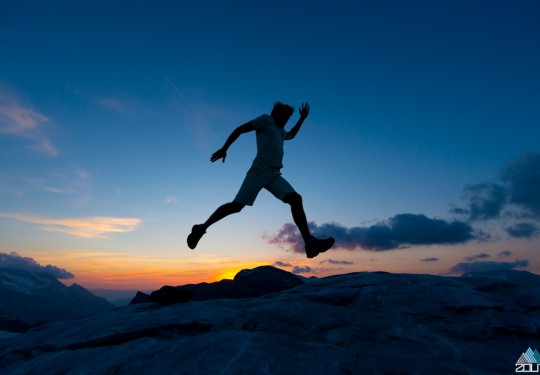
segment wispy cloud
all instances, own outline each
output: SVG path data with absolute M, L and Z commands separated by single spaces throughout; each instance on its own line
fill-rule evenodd
M 165 196 L 164 202 L 167 204 L 177 204 L 179 203 L 179 199 L 177 197 L 171 196 L 167 196 L 166 198 Z
M 435 262 L 439 261 L 439 258 L 435 257 L 427 257 L 429 258 L 420 259 L 421 262 Z
M 102 107 L 113 111 L 123 115 L 129 116 L 133 116 L 133 114 L 128 108 L 130 107 L 126 102 L 116 98 L 110 97 L 100 97 L 92 99 L 95 104 Z
M 45 131 L 46 124 L 51 122 L 48 117 L 27 105 L 21 104 L 21 101 L 14 91 L 0 83 L 0 133 L 30 140 L 31 142 L 28 148 L 39 153 L 54 157 L 59 155 L 59 151 L 52 143 Z
M 280 261 L 276 261 L 273 265 L 279 267 L 285 267 L 283 268 L 293 267 L 292 264 L 291 264 L 287 262 Z
M 327 259 L 329 260 L 325 260 L 318 263 L 320 264 L 329 263 L 335 265 L 352 265 L 355 263 L 351 261 L 339 260 Z
M 463 263 L 459 263 L 450 268 L 447 274 L 453 275 L 457 275 L 462 274 L 468 272 L 478 272 L 494 270 L 507 270 L 517 268 L 525 268 L 529 266 L 529 260 L 516 260 L 513 262 L 504 262 L 484 261 L 480 261 Z
M 91 180 L 91 175 L 83 169 L 77 169 L 72 171 L 64 171 L 60 172 L 52 171 L 42 171 L 37 174 L 32 174 L 22 171 L 16 174 L 11 175 L 6 173 L 0 176 L 0 193 L 4 193 L 13 194 L 19 197 L 23 197 L 30 192 L 45 192 L 60 195 L 70 195 L 75 205 L 80 206 L 83 202 L 87 203 L 91 198 L 88 185 Z
M 489 258 L 490 256 L 489 254 L 483 253 L 479 253 L 481 254 L 477 254 L 470 256 L 464 257 L 464 260 L 469 262 L 476 261 L 480 259 Z
M 85 238 L 110 238 L 109 234 L 132 232 L 143 222 L 138 218 L 95 217 L 72 218 L 54 219 L 32 214 L 6 213 L 0 213 L 0 217 L 9 218 L 28 223 L 45 225 L 42 229 L 47 231 L 64 233 Z

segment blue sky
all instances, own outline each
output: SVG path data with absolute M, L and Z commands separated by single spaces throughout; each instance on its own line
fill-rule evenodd
M 0 9 L 0 252 L 15 253 L 71 271 L 78 283 L 95 286 L 176 283 L 215 279 L 251 265 L 280 263 L 316 275 L 378 269 L 394 272 L 445 273 L 461 262 L 473 267 L 512 267 L 540 272 L 538 195 L 534 190 L 538 181 L 540 72 L 540 3 L 532 1 L 405 1 L 319 2 L 51 1 L 2 1 Z M 233 199 L 255 154 L 254 134 L 244 135 L 231 147 L 225 164 L 208 162 L 211 154 L 219 149 L 233 128 L 270 110 L 275 99 L 298 107 L 307 100 L 312 110 L 296 140 L 286 144 L 283 174 L 303 196 L 308 219 L 330 231 L 342 230 L 337 249 L 310 261 L 286 243 L 268 243 L 280 233 L 291 242 L 297 237 L 283 225 L 292 222 L 288 208 L 263 191 L 253 207 L 212 227 L 194 253 L 184 243 L 192 225 L 202 221 L 219 205 Z M 391 237 L 405 218 L 416 219 L 408 233 L 427 231 L 414 225 L 464 223 L 472 232 L 451 243 L 418 239 L 398 239 L 395 249 L 366 249 L 365 237 L 350 241 L 352 227 L 364 237 L 369 229 L 384 227 Z M 473 208 L 491 210 L 491 215 L 472 216 Z M 483 254 L 489 255 L 468 261 L 464 258 Z

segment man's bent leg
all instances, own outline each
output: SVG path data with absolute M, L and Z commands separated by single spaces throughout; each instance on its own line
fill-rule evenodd
M 309 230 L 306 216 L 303 208 L 302 197 L 296 192 L 286 193 L 283 199 L 283 202 L 290 204 L 293 218 L 304 240 L 307 258 L 311 258 L 315 257 L 319 254 L 328 250 L 334 245 L 335 239 L 331 237 L 324 239 L 319 239 L 312 236 Z
M 187 239 L 188 247 L 194 250 L 202 236 L 205 234 L 207 229 L 213 224 L 227 216 L 231 214 L 237 213 L 241 211 L 245 205 L 238 202 L 234 201 L 225 204 L 219 207 L 208 219 L 205 223 L 193 226 L 192 231 Z
M 283 198 L 283 201 L 291 206 L 291 211 L 293 219 L 299 230 L 306 244 L 312 237 L 311 233 L 310 233 L 306 216 L 303 206 L 302 199 L 301 195 L 295 192 L 287 193 Z

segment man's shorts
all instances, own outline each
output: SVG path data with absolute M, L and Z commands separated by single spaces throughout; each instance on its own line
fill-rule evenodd
M 248 172 L 241 186 L 239 191 L 234 200 L 245 205 L 252 206 L 259 192 L 264 188 L 274 195 L 277 198 L 283 201 L 286 194 L 296 192 L 293 188 L 281 175 L 279 169 L 266 166 L 260 164 L 254 163 Z

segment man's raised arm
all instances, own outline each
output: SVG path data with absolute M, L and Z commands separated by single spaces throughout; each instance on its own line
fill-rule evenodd
M 296 124 L 287 134 L 285 138 L 285 140 L 290 140 L 294 138 L 300 129 L 304 121 L 307 117 L 309 113 L 310 107 L 308 103 L 302 103 L 302 104 L 299 110 L 300 116 L 300 118 Z
M 254 125 L 250 122 L 242 125 L 233 130 L 234 131 L 230 134 L 223 147 L 215 152 L 211 157 L 211 162 L 214 162 L 221 159 L 224 164 L 226 157 L 228 149 L 234 141 L 236 141 L 241 134 L 249 132 L 255 130 Z

